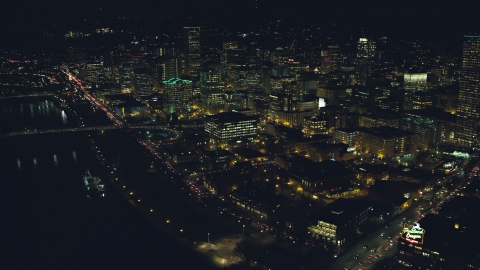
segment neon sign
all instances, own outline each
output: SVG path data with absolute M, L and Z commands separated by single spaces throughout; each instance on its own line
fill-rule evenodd
M 412 227 L 408 226 L 410 225 L 404 224 L 404 227 L 402 237 L 407 241 L 414 244 L 423 244 L 424 235 L 425 233 L 425 229 L 421 228 L 419 223 L 415 221 Z

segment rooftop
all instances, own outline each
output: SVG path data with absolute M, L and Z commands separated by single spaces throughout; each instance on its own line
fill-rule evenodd
M 378 127 L 366 128 L 362 127 L 357 130 L 372 135 L 386 139 L 390 139 L 414 135 L 415 133 L 407 131 L 402 130 L 397 128 L 386 126 L 381 126 L 383 127 Z
M 191 80 L 187 80 L 178 78 L 173 78 L 166 81 L 163 81 L 163 84 L 169 85 L 180 84 L 180 83 L 185 84 L 191 84 L 192 82 Z
M 355 200 L 341 198 L 336 200 L 332 203 L 328 205 L 324 208 L 316 212 L 311 215 L 312 222 L 317 223 L 318 221 L 322 221 L 339 226 L 343 226 L 350 220 L 355 218 L 358 214 L 358 213 L 366 210 L 370 207 L 367 202 Z
M 209 120 L 211 120 L 215 122 L 222 122 L 220 123 L 235 121 L 243 121 L 254 120 L 258 119 L 254 116 L 248 116 L 244 114 L 236 112 L 222 112 L 224 113 L 219 113 L 215 115 L 205 117 Z

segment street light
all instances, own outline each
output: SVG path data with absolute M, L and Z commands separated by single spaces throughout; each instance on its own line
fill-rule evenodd
M 245 226 L 244 224 L 242 230 L 243 234 L 242 232 L 243 236 L 245 235 L 244 229 L 245 231 Z
M 209 239 L 210 233 L 207 233 L 208 240 L 208 244 L 210 244 L 210 240 Z

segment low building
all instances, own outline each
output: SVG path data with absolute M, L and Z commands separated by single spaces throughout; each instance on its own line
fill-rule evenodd
M 396 211 L 392 212 L 392 216 L 396 215 L 402 212 L 408 208 L 412 205 L 412 200 L 418 198 L 421 190 L 419 185 L 417 184 L 404 181 L 376 181 L 375 185 L 368 187 L 368 197 L 372 200 L 384 203 L 391 204 Z
M 373 155 L 380 158 L 387 158 L 412 153 L 414 153 L 416 149 L 417 139 L 418 136 L 414 133 L 387 126 L 381 126 L 383 127 L 369 128 L 360 128 L 357 130 L 355 142 L 355 147 L 365 153 Z
M 348 241 L 354 239 L 357 235 L 359 233 L 360 227 L 369 217 L 370 206 L 364 202 L 360 201 L 345 199 L 339 199 L 319 211 L 311 215 L 311 220 L 312 224 L 307 228 L 313 237 L 327 241 L 337 246 L 341 246 Z
M 374 185 L 377 180 L 388 180 L 390 171 L 394 168 L 384 164 L 375 164 L 363 163 L 358 165 L 353 166 L 353 168 L 356 173 L 357 179 L 363 183 L 367 185 Z
M 336 161 L 326 160 L 327 161 L 309 163 L 307 162 L 298 166 L 298 164 L 296 169 L 290 170 L 292 174 L 289 179 L 289 184 L 296 193 L 295 199 L 299 198 L 303 196 L 315 200 L 319 199 L 324 201 L 326 203 L 330 203 L 339 198 L 352 196 L 360 193 L 358 186 L 354 184 L 355 180 L 355 176 L 353 172 L 346 168 L 344 164 Z
M 310 137 L 316 134 L 323 134 L 328 135 L 327 119 L 316 117 L 318 116 L 312 116 L 310 117 L 305 117 L 303 120 L 303 131 L 305 135 L 306 136 Z
M 237 160 L 243 162 L 241 161 L 246 161 L 250 162 L 254 164 L 264 163 L 268 161 L 268 155 L 266 155 L 257 150 L 249 148 L 240 148 L 233 151 Z
M 337 142 L 343 143 L 353 147 L 355 144 L 355 138 L 356 130 L 351 128 L 338 128 L 340 129 L 336 129 L 333 133 L 333 139 Z
M 213 150 L 200 149 L 199 151 L 198 149 L 199 159 L 208 169 L 213 170 L 220 170 L 229 168 L 231 163 L 232 162 L 234 158 L 234 154 L 228 151 L 224 150 Z
M 439 176 L 440 175 L 430 171 L 427 171 L 415 168 L 408 167 L 401 165 L 394 168 L 396 169 L 391 170 L 390 176 L 390 180 L 397 181 L 405 181 L 417 184 L 420 186 L 420 192 L 429 191 L 435 186 L 435 183 Z
M 313 142 L 308 145 L 307 152 L 307 156 L 316 162 L 320 162 L 326 160 L 336 160 L 340 161 L 353 159 L 353 151 L 350 151 L 347 144 L 339 143 L 332 144 L 324 142 Z
M 278 205 L 283 199 L 279 196 L 275 195 L 275 192 L 266 188 L 250 187 L 241 187 L 231 192 L 230 198 L 235 205 L 246 211 L 256 214 L 261 218 L 267 218 L 274 213 Z

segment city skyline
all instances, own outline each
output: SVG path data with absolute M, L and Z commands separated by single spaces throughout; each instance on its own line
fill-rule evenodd
M 56 0 L 40 3 L 28 0 L 2 9 L 0 52 L 0 148 L 6 151 L 0 158 L 9 236 L 7 259 L 26 268 L 82 268 L 109 267 L 189 269 L 193 263 L 197 269 L 328 269 L 400 269 L 429 267 L 447 269 L 480 268 L 479 220 L 480 208 L 480 150 L 477 145 L 480 132 L 480 36 L 468 33 L 477 29 L 475 9 L 462 3 L 438 4 L 434 2 L 329 1 L 275 2 L 271 0 L 224 1 L 136 1 L 93 0 L 68 2 Z

